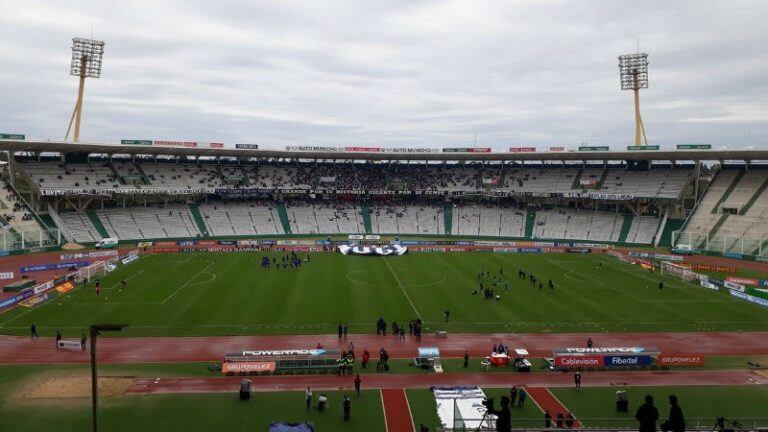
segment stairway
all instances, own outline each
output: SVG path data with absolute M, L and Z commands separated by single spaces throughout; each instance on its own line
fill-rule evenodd
M 532 238 L 534 230 L 536 218 L 536 211 L 533 207 L 528 207 L 526 212 L 525 229 L 525 235 L 524 233 L 525 238 Z
M 373 233 L 372 229 L 372 225 L 370 213 L 370 207 L 366 202 L 360 205 L 364 228 L 366 234 L 371 234 Z
M 241 166 L 240 167 L 240 171 L 242 172 L 243 176 L 243 185 L 246 186 L 250 186 L 250 177 L 245 167 Z
M 627 239 L 633 220 L 634 216 L 631 214 L 625 214 L 624 217 L 620 232 L 620 235 L 618 241 L 621 243 L 626 243 Z
M 672 247 L 672 233 L 676 231 L 681 231 L 685 220 L 681 219 L 676 219 L 668 218 L 664 227 L 659 241 L 657 246 L 668 248 Z
M 732 182 L 728 187 L 722 196 L 715 205 L 712 210 L 710 214 L 717 214 L 720 207 L 726 200 L 744 175 L 745 175 L 746 171 L 742 170 Z
M 699 249 L 705 243 L 707 239 L 711 240 L 717 233 L 722 225 L 725 223 L 728 218 L 729 214 L 723 214 L 709 232 L 706 238 L 699 244 Z
M 277 206 L 278 214 L 285 233 L 286 234 L 292 234 L 292 229 L 291 231 L 290 223 L 286 208 L 284 203 L 278 203 Z
M 580 184 L 581 177 L 583 173 L 584 169 L 579 169 L 576 175 L 572 184 L 571 189 L 582 189 L 581 185 Z
M 763 242 L 762 245 L 755 249 L 755 250 L 750 254 L 758 256 L 761 250 L 764 251 L 768 250 L 768 240 L 767 240 Z M 766 255 L 768 254 L 763 254 Z
M 149 177 L 146 174 L 139 163 L 134 163 L 134 165 L 141 176 L 143 181 L 143 184 L 151 184 Z
M 200 232 L 204 235 L 208 235 L 207 227 L 206 226 L 198 205 L 191 202 L 188 206 L 191 213 L 197 225 Z
M 86 211 L 87 215 L 94 227 L 103 238 L 109 238 L 110 236 L 107 231 L 100 219 L 98 217 L 95 211 Z
M 444 233 L 449 236 L 452 232 L 453 211 L 453 207 L 452 203 L 446 203 L 444 206 L 443 216 L 444 214 Z
M 768 186 L 768 176 L 761 185 L 752 196 L 749 200 L 742 208 L 739 212 L 739 215 L 745 215 L 754 203 L 760 196 L 765 190 Z
M 605 169 L 603 172 L 599 181 L 597 184 L 595 189 L 602 189 L 603 185 L 609 174 L 609 169 Z

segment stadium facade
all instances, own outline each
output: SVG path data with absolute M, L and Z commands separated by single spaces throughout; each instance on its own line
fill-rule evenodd
M 768 234 L 762 222 L 768 219 L 768 173 L 761 162 L 768 159 L 768 150 L 713 150 L 710 145 L 689 144 L 665 151 L 656 146 L 630 146 L 625 150 L 584 146 L 577 149 L 514 147 L 502 153 L 488 148 L 415 148 L 296 146 L 268 150 L 252 144 L 154 140 L 123 140 L 120 144 L 26 141 L 22 135 L 0 139 L 1 156 L 6 162 L 2 248 L 9 250 L 55 245 L 61 242 L 91 243 L 107 237 L 129 240 L 309 235 L 314 236 L 362 234 L 562 240 L 662 246 L 685 245 L 698 250 L 761 258 L 768 255 Z

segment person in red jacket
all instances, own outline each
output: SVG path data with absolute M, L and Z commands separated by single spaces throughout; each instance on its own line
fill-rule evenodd
M 362 367 L 366 369 L 370 359 L 370 354 L 368 350 L 366 349 L 364 349 L 362 356 Z

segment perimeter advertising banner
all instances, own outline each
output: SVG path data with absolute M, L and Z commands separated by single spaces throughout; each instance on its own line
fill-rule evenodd
M 557 356 L 554 358 L 556 366 L 562 368 L 597 368 L 605 366 L 604 357 L 599 355 L 581 356 L 566 355 L 562 356 Z
M 635 347 L 610 347 L 588 348 L 582 347 L 580 348 L 557 348 L 553 350 L 553 355 L 556 366 L 562 368 L 577 368 L 628 367 L 649 366 L 653 364 L 654 358 L 660 354 L 659 350 L 655 348 Z
M 273 361 L 269 362 L 258 362 L 245 361 L 241 362 L 226 362 L 222 364 L 222 374 L 248 374 L 271 373 L 276 370 L 276 362 Z
M 471 148 L 443 148 L 442 151 L 444 153 L 491 153 L 491 148 L 483 148 L 473 147 Z
M 534 147 L 510 147 L 508 152 L 517 153 L 529 153 L 536 152 L 536 148 Z
M 173 147 L 185 147 L 190 148 L 198 146 L 198 142 L 186 141 L 180 141 L 158 140 L 154 140 L 154 145 L 160 146 Z
M 661 366 L 705 366 L 705 356 L 698 354 L 663 354 L 657 357 L 657 364 Z
M 729 276 L 726 279 L 727 282 L 748 286 L 760 286 L 760 280 L 752 278 L 736 277 Z

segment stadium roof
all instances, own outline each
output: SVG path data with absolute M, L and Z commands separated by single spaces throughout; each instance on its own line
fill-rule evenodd
M 46 141 L 0 140 L 0 151 L 39 153 L 44 152 L 100 154 L 126 154 L 222 157 L 350 160 L 484 161 L 591 161 L 602 160 L 609 161 L 632 160 L 666 161 L 768 161 L 768 150 L 742 149 L 705 149 L 698 145 L 691 145 L 692 149 L 680 150 L 669 149 L 612 151 L 606 147 L 583 147 L 579 150 L 568 150 L 563 147 L 553 147 L 541 149 L 530 147 L 510 148 L 508 152 L 494 152 L 489 148 L 395 148 L 373 147 L 310 147 L 288 146 L 283 149 L 260 148 L 253 144 L 235 144 L 165 141 L 136 141 L 144 144 L 80 143 Z

